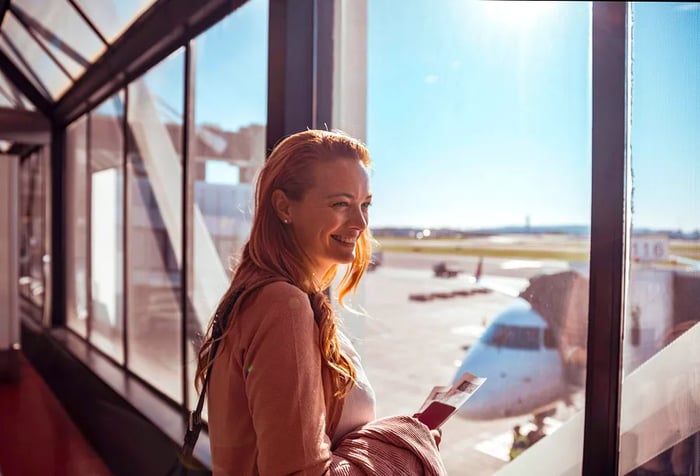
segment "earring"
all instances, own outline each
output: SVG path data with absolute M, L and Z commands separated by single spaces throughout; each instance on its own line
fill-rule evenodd
M 286 224 L 289 224 L 290 222 L 290 220 L 289 219 L 285 219 L 282 221 Z

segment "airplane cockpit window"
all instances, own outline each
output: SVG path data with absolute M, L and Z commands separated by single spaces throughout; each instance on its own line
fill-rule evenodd
M 513 326 L 509 325 L 498 324 L 490 327 L 484 334 L 482 339 L 485 344 L 501 348 L 528 350 L 538 350 L 540 347 L 540 339 L 541 329 L 536 327 Z

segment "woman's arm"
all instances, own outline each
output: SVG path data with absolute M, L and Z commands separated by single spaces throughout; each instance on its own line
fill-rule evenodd
M 410 417 L 395 417 L 383 422 L 371 423 L 349 435 L 340 444 L 335 454 L 331 454 L 331 443 L 326 433 L 326 412 L 318 329 L 307 295 L 294 286 L 284 283 L 274 283 L 263 288 L 246 311 L 246 318 L 241 335 L 241 343 L 245 343 L 243 361 L 246 394 L 256 436 L 258 470 L 261 476 L 282 475 L 307 475 L 358 476 L 370 473 L 382 476 L 395 474 L 397 465 L 416 469 L 408 474 L 445 475 L 434 438 L 426 426 Z
M 241 342 L 245 344 L 242 367 L 246 373 L 245 387 L 256 436 L 258 453 L 257 464 L 261 475 L 296 474 L 320 475 L 329 467 L 331 458 L 330 442 L 326 434 L 326 412 L 323 386 L 319 333 L 307 295 L 290 284 L 279 282 L 265 286 L 255 298 L 246 312 L 252 319 L 247 320 Z

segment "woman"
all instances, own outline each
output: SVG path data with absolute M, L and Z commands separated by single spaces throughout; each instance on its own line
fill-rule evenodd
M 214 474 L 260 475 L 295 474 L 359 474 L 370 465 L 377 472 L 382 465 L 393 474 L 396 461 L 409 460 L 417 467 L 434 467 L 426 474 L 444 474 L 437 450 L 438 435 L 413 418 L 399 417 L 374 422 L 374 395 L 349 340 L 337 330 L 334 313 L 324 291 L 329 287 L 340 264 L 349 264 L 339 288 L 339 301 L 356 289 L 371 257 L 368 211 L 371 201 L 368 171 L 370 160 L 367 149 L 357 140 L 336 132 L 310 130 L 290 136 L 273 149 L 257 180 L 255 215 L 250 235 L 231 283 L 216 312 L 225 321 L 216 357 L 210 362 L 212 324 L 199 355 L 197 378 L 200 387 L 209 366 L 213 365 L 208 394 L 208 422 Z

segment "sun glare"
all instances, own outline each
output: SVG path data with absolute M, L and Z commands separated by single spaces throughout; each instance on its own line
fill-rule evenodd
M 539 20 L 550 5 L 550 2 L 542 1 L 500 1 L 493 0 L 481 2 L 489 18 L 494 22 L 500 22 L 512 27 L 527 28 L 533 25 Z

